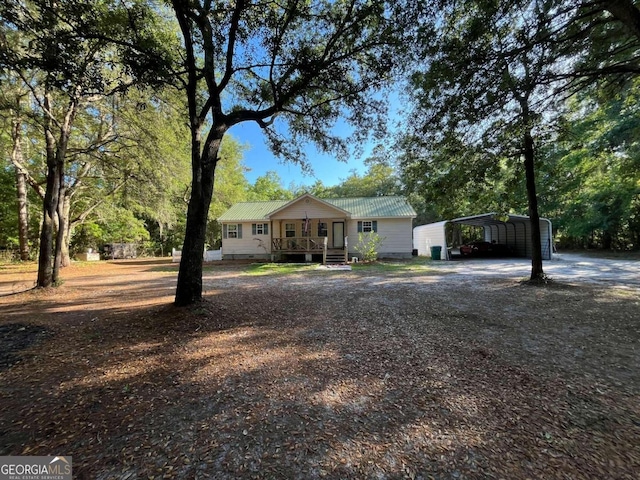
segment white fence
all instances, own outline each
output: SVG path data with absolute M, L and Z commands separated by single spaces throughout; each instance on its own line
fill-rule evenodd
M 206 262 L 217 261 L 222 260 L 222 250 L 220 249 L 218 250 L 213 250 L 205 251 L 202 259 Z M 172 249 L 172 263 L 178 263 L 181 261 L 182 251 L 174 249 Z
M 204 261 L 207 262 L 214 261 L 218 261 L 222 260 L 222 251 L 220 248 L 219 250 L 215 250 L 205 251 L 204 256 Z

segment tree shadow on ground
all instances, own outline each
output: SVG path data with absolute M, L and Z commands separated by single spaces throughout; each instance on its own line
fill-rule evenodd
M 0 325 L 0 371 L 6 370 L 20 361 L 20 352 L 44 340 L 50 336 L 51 332 L 45 328 L 27 324 L 14 323 Z
M 4 409 L 0 429 L 1 454 L 73 454 L 75 478 L 124 478 L 160 476 L 184 478 L 484 478 L 491 475 L 509 478 L 578 478 L 603 472 L 606 476 L 629 479 L 638 466 L 637 397 L 623 395 L 599 376 L 587 379 L 544 368 L 525 352 L 518 361 L 510 355 L 528 322 L 536 316 L 556 314 L 554 303 L 563 292 L 484 287 L 491 318 L 479 307 L 471 311 L 465 302 L 442 301 L 441 291 L 430 285 L 352 283 L 317 283 L 304 289 L 304 280 L 266 282 L 246 279 L 223 285 L 202 303 L 184 310 L 167 305 L 167 277 L 138 282 L 134 292 L 128 280 L 112 282 L 94 297 L 81 299 L 30 296 L 4 304 L 3 319 L 50 330 L 53 336 L 23 351 L 23 361 L 1 374 Z M 539 306 L 530 316 L 515 319 L 507 301 L 516 293 L 531 296 L 531 306 Z M 594 316 L 605 312 L 585 294 L 574 300 Z M 546 334 L 556 332 L 552 323 L 537 325 Z M 454 297 L 472 293 L 449 288 Z M 612 300 L 612 310 L 624 300 Z M 578 319 L 566 323 L 580 327 Z

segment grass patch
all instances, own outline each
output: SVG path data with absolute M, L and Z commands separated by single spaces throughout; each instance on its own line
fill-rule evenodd
M 163 272 L 177 273 L 179 269 L 179 263 L 173 263 L 171 264 L 163 265 L 159 266 L 155 266 L 150 269 L 150 271 L 155 272 Z M 208 265 L 204 265 L 203 267 L 203 271 L 208 271 L 212 270 L 212 267 Z
M 317 263 L 310 264 L 296 263 L 257 263 L 246 265 L 245 274 L 252 276 L 277 275 L 284 275 L 300 273 L 313 271 L 317 271 Z
M 409 260 L 383 260 L 367 263 L 355 263 L 351 264 L 352 272 L 364 274 L 373 273 L 395 273 L 399 274 L 406 273 L 417 273 L 424 274 L 431 273 L 429 266 L 429 261 L 422 258 L 413 258 Z M 264 263 L 247 265 L 245 271 L 247 275 L 257 276 L 268 275 L 284 275 L 313 272 L 319 274 L 336 273 L 329 270 L 319 270 L 317 263 L 310 264 L 296 263 Z
M 18 261 L 13 262 L 11 261 L 2 261 L 0 264 L 0 270 L 7 271 L 13 273 L 24 273 L 28 272 L 37 271 L 37 263 L 33 261 L 28 261 L 24 262 Z
M 431 273 L 429 266 L 430 261 L 428 261 L 423 258 L 413 258 L 410 260 L 381 260 L 369 263 L 356 263 L 352 264 L 353 271 L 361 273 L 373 272 L 386 273 Z
M 221 269 L 232 269 L 249 276 L 262 276 L 283 275 L 306 273 L 312 273 L 320 275 L 335 273 L 335 271 L 318 269 L 319 263 L 277 263 L 267 262 L 245 263 L 236 263 L 230 261 L 222 267 L 218 265 L 203 265 L 203 272 L 211 272 Z M 363 274 L 370 273 L 415 273 L 424 274 L 433 273 L 429 266 L 431 261 L 423 257 L 406 260 L 384 260 L 368 263 L 351 263 L 352 271 Z M 179 263 L 152 267 L 151 271 L 158 272 L 178 272 Z

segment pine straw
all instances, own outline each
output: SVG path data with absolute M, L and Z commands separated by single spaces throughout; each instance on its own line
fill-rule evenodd
M 1 396 L 0 455 L 73 455 L 74 479 L 184 478 L 400 478 L 542 479 L 635 478 L 640 470 L 640 419 L 638 293 L 606 290 L 600 287 L 526 288 L 511 280 L 453 281 L 424 273 L 310 272 L 280 276 L 250 277 L 235 267 L 218 266 L 206 276 L 207 301 L 184 310 L 170 306 L 176 271 L 133 262 L 116 268 L 108 264 L 70 271 L 65 285 L 56 291 L 24 293 L 0 299 L 1 324 L 14 335 L 37 335 L 17 344 L 14 359 L 0 373 Z

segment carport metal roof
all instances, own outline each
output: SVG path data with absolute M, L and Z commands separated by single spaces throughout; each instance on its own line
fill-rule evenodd
M 466 217 L 463 217 L 442 222 L 443 224 L 448 223 L 454 223 L 475 226 L 482 227 L 492 225 L 501 225 L 505 223 L 526 223 L 530 222 L 530 218 L 527 216 L 515 215 L 511 214 L 507 215 L 499 215 L 494 212 L 484 214 Z M 506 220 L 502 219 L 506 218 Z

